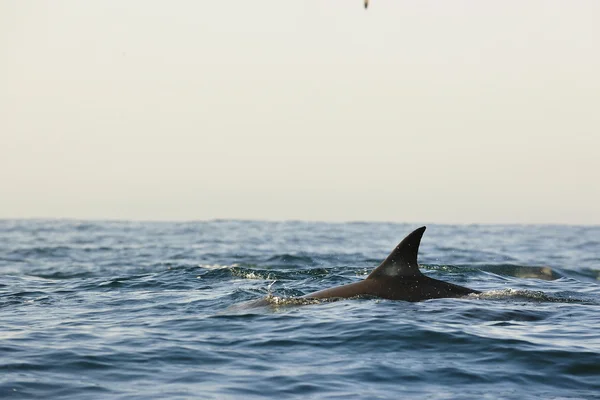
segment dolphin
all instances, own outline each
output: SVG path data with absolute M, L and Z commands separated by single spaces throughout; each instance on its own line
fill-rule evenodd
M 418 249 L 426 227 L 424 226 L 415 230 L 404 238 L 385 260 L 365 279 L 361 281 L 319 291 L 301 297 L 307 299 L 347 298 L 359 296 L 370 296 L 393 300 L 401 300 L 415 302 L 429 299 L 462 297 L 473 293 L 477 294 L 482 292 L 428 277 L 420 272 L 417 261 Z

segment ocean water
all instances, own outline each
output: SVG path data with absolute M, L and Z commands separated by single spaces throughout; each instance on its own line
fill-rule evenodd
M 314 291 L 363 279 L 417 224 L 220 221 L 171 223 L 0 220 L 0 399 L 288 399 L 600 399 L 600 227 L 567 226 L 429 225 L 422 242 L 419 260 L 426 275 L 483 291 L 480 295 L 457 299 L 437 299 L 414 303 L 363 298 L 299 305 L 289 299 Z M 271 304 L 265 307 L 246 307 L 247 302 L 268 296 Z

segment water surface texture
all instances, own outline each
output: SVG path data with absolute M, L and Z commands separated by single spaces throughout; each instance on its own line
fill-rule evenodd
M 465 298 L 429 300 L 417 303 L 366 298 L 298 305 L 288 299 L 315 291 L 364 279 L 417 224 L 218 221 L 208 222 L 162 223 L 0 220 L 0 399 L 39 398 L 98 399 L 250 399 L 254 398 L 377 399 L 421 398 L 434 399 L 600 399 L 600 227 L 560 226 L 473 226 L 429 225 L 422 242 L 419 260 L 425 275 L 485 292 Z M 269 295 L 270 306 L 249 308 L 246 303 Z

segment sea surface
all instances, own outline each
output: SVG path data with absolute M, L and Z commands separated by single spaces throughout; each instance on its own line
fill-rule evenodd
M 428 225 L 421 246 L 419 260 L 424 274 L 484 292 L 460 299 L 435 299 L 414 303 L 367 298 L 300 304 L 292 298 L 318 290 L 364 279 L 417 224 L 374 223 L 261 222 L 228 220 L 176 223 L 110 222 L 57 220 L 0 220 L 0 399 L 512 399 L 600 399 L 600 227 L 521 225 Z M 270 303 L 264 307 L 250 307 L 247 302 L 267 297 Z

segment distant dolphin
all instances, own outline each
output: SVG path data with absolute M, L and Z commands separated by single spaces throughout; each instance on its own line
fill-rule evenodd
M 364 295 L 393 300 L 401 300 L 414 302 L 428 299 L 460 297 L 473 293 L 481 293 L 481 292 L 428 277 L 420 272 L 417 261 L 418 251 L 421 239 L 426 227 L 421 227 L 406 236 L 385 260 L 365 280 L 308 294 L 302 297 L 308 299 L 347 298 Z

